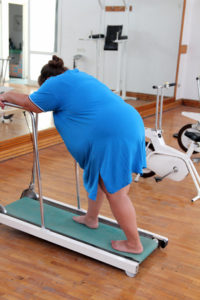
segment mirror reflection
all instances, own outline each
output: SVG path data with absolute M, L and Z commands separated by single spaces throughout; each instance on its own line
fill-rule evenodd
M 7 74 L 5 86 L 24 93 L 30 93 L 37 89 L 36 82 L 40 69 L 55 52 L 62 57 L 69 68 L 76 67 L 97 77 L 117 93 L 121 92 L 122 98 L 135 107 L 146 105 L 155 101 L 155 92 L 151 86 L 155 84 L 161 84 L 167 81 L 174 82 L 176 77 L 183 4 L 184 0 L 136 0 L 132 1 L 108 0 L 70 0 L 66 1 L 46 0 L 42 1 L 34 0 L 7 1 L 2 0 L 0 6 L 0 12 L 2 20 L 5 24 L 4 29 L 0 28 L 0 35 L 2 42 L 0 57 L 4 57 L 7 53 L 11 58 L 9 65 L 9 79 Z M 23 135 L 29 132 L 28 126 L 23 114 L 15 111 L 4 115 L 14 113 L 13 119 L 0 124 L 0 140 L 9 139 L 18 135 Z M 54 126 L 51 115 L 40 116 L 39 131 Z M 112 44 L 117 44 L 117 49 L 106 49 L 106 41 L 110 38 Z M 112 38 L 112 31 L 109 37 L 109 29 L 114 26 L 119 28 Z M 174 89 L 166 91 L 165 97 L 174 97 Z M 29 4 L 31 9 L 30 19 L 28 19 L 28 8 Z M 8 20 L 5 19 L 5 9 L 8 9 Z M 2 111 L 0 117 L 2 122 Z M 27 35 L 30 29 L 30 36 Z M 40 10 L 36 9 L 40 6 Z

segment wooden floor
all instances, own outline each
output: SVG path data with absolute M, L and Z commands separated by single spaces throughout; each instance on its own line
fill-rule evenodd
M 140 267 L 139 272 L 135 278 L 128 278 L 123 271 L 23 233 L 0 224 L 0 300 L 52 299 L 83 300 L 168 300 L 200 300 L 200 200 L 194 203 L 189 202 L 196 192 L 190 176 L 179 182 L 174 182 L 166 179 L 162 182 L 156 184 L 153 178 L 142 179 L 137 183 L 133 182 L 131 186 L 130 195 L 136 209 L 137 215 L 138 227 L 166 236 L 169 240 L 168 246 L 164 249 L 157 249 Z M 74 168 L 74 161 L 66 150 L 63 143 L 40 151 L 41 170 L 44 195 L 65 202 L 76 205 Z M 28 186 L 31 175 L 32 155 L 28 154 L 1 163 L 0 182 L 0 202 L 6 204 L 18 199 L 22 191 Z M 174 109 L 164 113 L 164 122 L 163 126 L 166 142 L 179 149 L 177 142 L 171 135 L 184 125 L 192 121 L 180 115 L 182 110 L 193 111 L 200 111 L 194 108 L 180 106 Z M 112 218 L 110 210 L 105 200 L 101 214 Z M 81 194 L 82 206 L 86 209 L 86 198 L 81 181 Z M 144 119 L 145 126 L 153 126 L 154 116 Z M 200 173 L 200 164 L 195 165 Z

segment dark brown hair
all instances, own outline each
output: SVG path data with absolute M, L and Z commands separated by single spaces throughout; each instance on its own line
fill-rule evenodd
M 49 60 L 48 64 L 44 65 L 41 70 L 41 73 L 38 79 L 38 84 L 41 86 L 46 80 L 48 78 L 52 76 L 55 76 L 64 73 L 68 68 L 64 66 L 64 64 L 63 60 L 55 55 L 53 55 L 52 58 L 52 60 Z

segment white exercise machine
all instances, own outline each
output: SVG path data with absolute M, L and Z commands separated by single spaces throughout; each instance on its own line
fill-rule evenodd
M 13 90 L 13 88 L 5 86 L 6 76 L 7 75 L 8 65 L 11 59 L 12 58 L 8 57 L 6 58 L 0 58 L 0 94 Z M 13 116 L 13 112 L 12 114 L 13 109 L 9 108 L 8 108 L 4 110 L 3 111 L 0 107 L 0 123 L 4 123 L 8 124 L 8 123 L 12 122 Z
M 189 147 L 190 147 L 191 142 L 191 138 L 193 140 L 194 144 L 194 150 L 193 154 L 199 153 L 200 151 L 200 113 L 183 111 L 182 115 L 192 120 L 197 121 L 194 123 L 190 123 L 185 125 L 181 128 L 177 134 L 177 138 L 179 146 L 180 146 L 183 151 L 187 152 Z M 197 83 L 198 97 L 200 102 L 200 77 L 199 75 L 196 79 Z M 194 158 L 193 161 L 197 161 L 198 163 L 199 159 L 198 158 Z
M 117 11 L 117 14 L 121 14 L 123 17 L 121 23 L 117 25 L 108 25 L 107 15 L 116 13 L 115 8 L 120 6 L 112 6 L 112 10 L 107 11 L 106 0 L 98 0 L 100 10 L 99 25 L 99 33 L 95 34 L 92 30 L 88 38 L 81 38 L 78 40 L 94 42 L 96 43 L 96 78 L 104 82 L 106 73 L 105 68 L 106 70 L 105 60 L 106 62 L 106 56 L 105 52 L 112 51 L 116 58 L 116 63 L 114 64 L 116 67 L 116 71 L 112 74 L 116 74 L 116 78 L 114 92 L 117 94 L 121 95 L 124 100 L 126 97 L 126 78 L 127 56 L 128 28 L 129 26 L 130 0 L 122 0 L 122 11 Z M 110 70 L 113 71 L 111 66 Z
M 91 229 L 72 220 L 72 216 L 85 214 L 85 210 L 81 208 L 80 204 L 79 189 L 79 169 L 77 163 L 75 163 L 77 196 L 77 207 L 65 204 L 53 199 L 42 196 L 42 185 L 40 175 L 40 168 L 37 138 L 37 114 L 29 112 L 31 117 L 32 125 L 34 152 L 34 158 L 32 175 L 32 179 L 29 188 L 24 191 L 19 199 L 5 206 L 0 203 L 0 223 L 27 233 L 71 250 L 77 252 L 125 271 L 128 276 L 132 277 L 137 274 L 140 264 L 155 250 L 159 247 L 165 248 L 169 240 L 167 238 L 145 230 L 138 229 L 144 249 L 143 253 L 139 254 L 133 254 L 124 252 L 120 252 L 112 248 L 110 243 L 111 239 L 124 239 L 125 237 L 117 222 L 109 218 L 100 216 L 98 229 Z M 6 105 L 24 110 L 22 107 L 9 103 L 5 103 Z M 35 176 L 37 180 L 38 194 L 34 193 L 35 180 Z
M 162 126 L 163 100 L 163 90 L 172 86 L 175 86 L 175 83 L 166 83 L 159 86 L 153 86 L 154 89 L 157 89 L 156 112 L 155 124 L 155 128 L 145 128 L 145 135 L 147 139 L 146 146 L 146 151 L 147 167 L 144 171 L 143 177 L 148 177 L 152 176 L 156 174 L 155 181 L 159 182 L 166 178 L 170 179 L 174 181 L 182 181 L 189 173 L 192 178 L 197 191 L 197 195 L 191 200 L 193 202 L 200 199 L 200 178 L 198 173 L 191 159 L 191 156 L 195 148 L 195 143 L 191 140 L 190 145 L 187 152 L 184 153 L 172 147 L 168 146 L 165 142 L 163 137 Z M 135 179 L 136 183 L 139 179 L 140 175 L 137 175 Z

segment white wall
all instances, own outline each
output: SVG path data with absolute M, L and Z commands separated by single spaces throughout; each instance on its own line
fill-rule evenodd
M 152 93 L 152 84 L 160 84 L 167 81 L 174 82 L 175 79 L 178 51 L 182 6 L 183 2 L 171 0 L 166 1 L 156 0 L 136 0 L 134 6 L 134 14 L 130 21 L 130 30 L 129 53 L 128 84 L 127 88 L 130 90 L 147 93 Z
M 65 62 L 68 67 L 72 68 L 73 62 L 73 56 L 77 54 L 83 55 L 83 62 L 81 62 L 81 65 L 84 70 L 92 74 L 95 74 L 95 42 L 83 41 L 78 40 L 81 38 L 87 39 L 92 29 L 93 33 L 98 33 L 98 26 L 99 22 L 98 18 L 100 9 L 99 9 L 97 1 L 91 0 L 67 0 L 69 1 L 62 0 L 61 31 L 61 42 L 60 40 L 61 55 Z
M 127 76 L 127 91 L 146 93 L 153 93 L 152 85 L 175 80 L 181 19 L 182 12 L 183 0 L 135 0 L 130 2 L 133 6 L 133 10 L 130 14 L 129 30 Z M 61 22 L 62 26 L 61 45 L 61 55 L 64 59 L 66 65 L 72 68 L 73 55 L 78 54 L 82 54 L 83 58 L 78 65 L 79 68 L 95 76 L 96 72 L 95 66 L 96 60 L 96 41 L 79 40 L 79 38 L 88 38 L 91 30 L 95 33 L 99 33 L 100 8 L 97 0 L 62 0 L 62 18 Z M 110 88 L 114 88 L 116 80 L 116 72 L 117 52 L 105 52 L 105 72 L 104 81 Z M 122 16 L 123 14 L 119 12 L 113 13 L 106 13 L 106 23 L 110 25 L 112 24 L 119 25 L 123 23 Z M 123 5 L 121 0 L 106 1 L 106 5 Z M 167 93 L 173 96 L 173 88 Z
M 2 43 L 1 46 L 1 56 L 4 58 L 8 57 L 9 53 L 9 50 L 7 46 L 8 45 L 9 35 L 8 30 L 8 26 L 4 26 L 3 28 L 3 24 L 7 24 L 8 20 L 8 1 L 6 0 L 2 1 L 1 2 L 1 15 L 0 15 L 2 27 L 1 34 Z M 6 41 L 7 41 L 7 43 L 3 42 Z
M 198 100 L 198 93 L 196 81 L 196 77 L 200 75 L 200 37 L 199 33 L 200 25 L 200 0 L 187 0 L 186 12 L 184 29 L 183 34 L 183 44 L 188 44 L 188 50 L 187 54 L 182 55 L 181 57 L 179 73 L 179 82 L 180 86 L 177 93 L 177 99 L 181 98 L 188 99 Z

